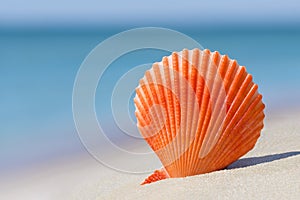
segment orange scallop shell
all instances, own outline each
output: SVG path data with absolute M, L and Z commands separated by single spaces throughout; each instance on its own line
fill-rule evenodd
M 262 102 L 262 95 L 258 93 L 258 86 L 253 83 L 251 75 L 247 73 L 245 67 L 241 66 L 234 60 L 229 59 L 226 55 L 199 49 L 189 50 L 184 49 L 180 52 L 175 52 L 158 63 L 154 63 L 151 69 L 147 71 L 136 89 L 136 96 L 134 100 L 136 108 L 137 125 L 140 132 L 150 146 L 155 152 L 164 166 L 161 170 L 157 170 L 141 184 L 144 184 L 171 177 L 183 177 L 205 173 L 225 168 L 252 149 L 260 135 L 263 125 L 264 115 L 263 111 L 265 106 Z

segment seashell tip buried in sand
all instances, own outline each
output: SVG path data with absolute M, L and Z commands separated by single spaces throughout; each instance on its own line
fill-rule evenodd
M 222 169 L 238 159 L 252 149 L 260 135 L 263 126 L 264 112 L 264 105 L 262 101 L 262 95 L 258 93 L 258 86 L 252 81 L 252 77 L 246 70 L 244 66 L 240 66 L 236 61 L 229 58 L 225 55 L 221 55 L 217 52 L 211 52 L 207 49 L 203 50 L 196 49 L 192 50 L 185 49 L 180 52 L 175 52 L 171 55 L 163 58 L 161 62 L 154 63 L 151 69 L 147 71 L 136 89 L 136 96 L 134 100 L 136 108 L 137 125 L 141 134 L 159 158 L 163 165 L 163 169 L 157 170 L 141 184 L 145 184 L 168 178 L 190 176 Z

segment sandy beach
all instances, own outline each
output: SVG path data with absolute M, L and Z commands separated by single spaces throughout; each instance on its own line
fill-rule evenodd
M 285 112 L 269 114 L 265 121 L 265 127 L 258 142 L 253 150 L 239 160 L 232 164 L 226 169 L 206 174 L 183 178 L 169 179 L 143 186 L 139 185 L 149 174 L 136 175 L 117 172 L 101 165 L 89 155 L 76 156 L 64 159 L 33 168 L 29 171 L 17 173 L 13 176 L 8 176 L 0 180 L 0 199 L 65 199 L 165 199 L 283 199 L 300 199 L 300 111 L 293 111 L 291 112 Z

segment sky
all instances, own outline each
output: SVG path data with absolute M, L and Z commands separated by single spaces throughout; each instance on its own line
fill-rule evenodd
M 216 1 L 205 1 L 189 0 L 191 1 L 157 0 L 146 1 L 136 0 L 123 1 L 111 0 L 102 2 L 98 0 L 88 0 L 84 1 L 72 0 L 29 0 L 25 1 L 17 0 L 1 0 L 0 13 L 0 26 L 45 26 L 61 25 L 65 26 L 80 25 L 112 25 L 129 24 L 151 25 L 151 23 L 188 25 L 198 23 L 210 24 L 211 23 L 226 24 L 230 23 L 235 24 L 256 24 L 260 25 L 269 24 L 300 24 L 300 4 L 298 0 L 258 0 L 244 1 L 238 0 Z

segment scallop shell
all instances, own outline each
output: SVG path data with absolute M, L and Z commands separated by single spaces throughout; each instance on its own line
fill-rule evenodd
M 136 89 L 136 96 L 134 100 L 136 108 L 137 125 L 141 134 L 160 159 L 163 165 L 162 170 L 157 170 L 145 180 L 144 184 L 167 178 L 178 177 L 183 177 L 200 174 L 222 169 L 232 163 L 252 149 L 260 135 L 263 126 L 264 112 L 264 105 L 262 101 L 262 95 L 258 93 L 258 86 L 253 83 L 251 75 L 247 73 L 244 66 L 239 66 L 237 62 L 228 58 L 228 56 L 206 50 L 197 49 L 191 50 L 184 49 L 180 52 L 175 52 L 171 55 L 163 58 L 161 62 L 154 63 L 151 69 L 147 71 Z

